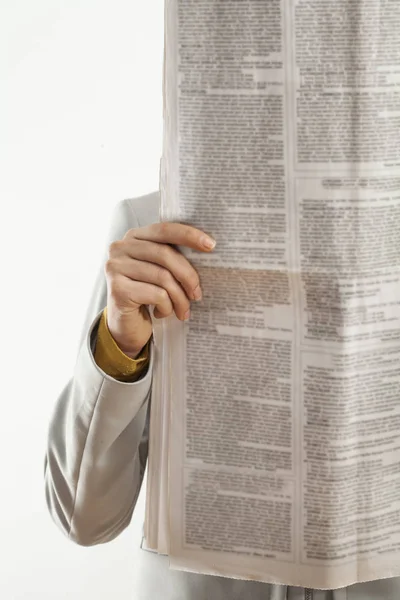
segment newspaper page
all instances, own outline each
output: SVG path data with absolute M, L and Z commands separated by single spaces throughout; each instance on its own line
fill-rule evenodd
M 183 250 L 200 274 L 204 299 L 193 307 L 188 324 L 170 318 L 166 327 L 169 366 L 165 382 L 169 397 L 169 555 L 172 568 L 252 580 L 328 589 L 400 574 L 400 3 L 395 0 L 170 0 L 166 2 L 166 53 L 164 95 L 164 144 L 160 182 L 162 219 L 191 223 L 217 239 L 216 249 L 208 255 Z
M 169 371 L 170 357 L 168 345 L 169 324 L 171 318 L 162 320 L 154 319 L 150 306 L 153 326 L 153 349 L 155 354 L 154 361 L 155 367 L 153 372 L 149 444 L 147 474 L 146 497 L 143 548 L 167 555 L 169 551 L 169 500 L 168 479 L 170 403 L 170 384 Z M 163 97 L 165 97 L 167 62 L 166 44 L 164 42 L 163 73 Z M 164 135 L 169 136 L 170 122 L 164 101 L 163 106 L 164 128 Z M 164 187 L 165 167 L 165 160 L 163 155 L 160 161 L 160 189 Z M 162 220 L 166 219 L 167 206 L 161 202 L 160 209 L 160 216 Z M 164 29 L 164 41 L 167 33 L 167 21 L 165 18 Z

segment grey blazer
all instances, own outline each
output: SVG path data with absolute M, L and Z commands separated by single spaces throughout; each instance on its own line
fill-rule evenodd
M 57 399 L 49 425 L 45 466 L 45 490 L 47 505 L 53 520 L 66 536 L 77 544 L 88 546 L 105 543 L 117 537 L 130 523 L 141 486 L 147 458 L 147 431 L 153 360 L 152 351 L 148 371 L 138 382 L 126 383 L 114 379 L 101 370 L 94 360 L 93 353 L 100 316 L 107 302 L 107 291 L 104 269 L 109 243 L 122 238 L 128 229 L 158 222 L 159 193 L 155 192 L 144 196 L 119 202 L 113 212 L 104 254 L 82 327 L 74 372 Z M 132 597 L 142 600 L 305 600 L 398 600 L 400 596 L 400 577 L 355 585 L 332 591 L 308 590 L 298 587 L 250 582 L 169 570 L 168 558 L 145 550 L 140 550 L 134 567 L 135 573 Z

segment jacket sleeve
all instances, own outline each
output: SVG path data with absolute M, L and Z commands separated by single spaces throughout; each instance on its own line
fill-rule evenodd
M 148 367 L 138 380 L 131 382 L 120 381 L 110 376 L 97 365 L 94 358 L 97 332 L 102 313 L 107 301 L 107 292 L 104 265 L 108 257 L 108 246 L 113 241 L 122 238 L 128 229 L 139 226 L 131 205 L 127 199 L 117 204 L 113 212 L 105 251 L 86 312 L 84 316 L 73 374 L 57 398 L 49 425 L 45 461 L 45 493 L 47 505 L 53 520 L 66 536 L 80 545 L 87 546 L 108 542 L 118 536 L 130 522 L 141 486 L 148 453 L 148 419 L 154 349 L 151 342 Z

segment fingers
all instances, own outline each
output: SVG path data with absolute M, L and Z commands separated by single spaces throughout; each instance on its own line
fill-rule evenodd
M 202 294 L 198 273 L 191 264 L 174 246 L 184 246 L 204 252 L 212 251 L 216 242 L 200 230 L 186 224 L 163 222 L 136 229 L 130 229 L 121 240 L 114 241 L 109 248 L 109 259 L 106 264 L 106 271 L 109 287 L 117 291 L 117 296 L 121 298 L 121 304 L 136 305 L 153 305 L 155 309 L 153 313 L 155 317 L 169 316 L 173 311 L 181 321 L 190 317 L 190 300 L 201 300 Z
M 160 319 L 164 317 L 164 315 L 163 315 L 159 312 L 157 308 L 154 308 L 153 315 L 155 318 Z
M 126 304 L 129 302 L 140 305 L 153 305 L 159 317 L 166 317 L 170 315 L 174 312 L 173 305 L 168 293 L 165 289 L 153 284 L 139 281 L 135 281 L 123 276 L 119 275 L 114 279 L 111 291 L 111 296 L 117 305 L 121 303 Z
M 209 236 L 202 231 L 189 225 L 179 223 L 167 222 L 153 224 L 137 229 L 129 230 L 126 235 L 141 240 L 165 244 L 182 245 L 197 250 L 205 252 L 212 250 L 215 246 L 215 241 Z
M 110 257 L 115 257 L 127 255 L 133 259 L 158 265 L 169 271 L 175 280 L 180 283 L 190 300 L 200 300 L 202 296 L 199 277 L 197 272 L 187 259 L 177 250 L 166 244 L 161 244 L 153 242 L 139 240 L 133 237 L 130 237 L 122 241 L 114 242 L 110 248 Z
M 187 320 L 190 307 L 190 301 L 184 290 L 177 280 L 173 277 L 172 273 L 165 268 L 157 264 L 137 260 L 125 255 L 126 256 L 120 256 L 109 261 L 108 268 L 109 273 L 113 272 L 137 282 L 149 283 L 163 289 L 167 292 L 176 315 L 181 320 Z M 155 311 L 155 317 L 159 311 Z

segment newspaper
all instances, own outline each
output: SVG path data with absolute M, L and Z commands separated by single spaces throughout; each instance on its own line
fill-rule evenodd
M 173 317 L 155 325 L 158 356 L 154 378 L 149 475 L 149 498 L 146 519 L 149 546 L 169 555 L 172 568 L 266 582 L 329 589 L 400 574 L 400 2 L 394 0 L 168 0 L 165 6 L 164 109 L 164 143 L 160 174 L 161 219 L 189 223 L 206 231 L 218 241 L 215 251 L 205 255 L 182 249 L 199 272 L 205 299 L 192 307 L 191 321 L 184 324 Z

